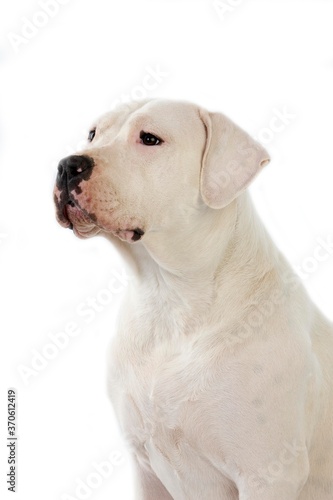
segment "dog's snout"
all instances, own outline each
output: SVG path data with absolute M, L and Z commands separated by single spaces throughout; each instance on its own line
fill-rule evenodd
M 63 183 L 65 179 L 70 180 L 75 177 L 87 171 L 92 168 L 94 164 L 93 160 L 89 156 L 83 155 L 72 155 L 67 157 L 60 161 L 58 168 L 58 175 L 60 183 Z

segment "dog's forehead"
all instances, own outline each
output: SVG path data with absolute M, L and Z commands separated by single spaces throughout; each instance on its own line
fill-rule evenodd
M 144 120 L 155 122 L 161 126 L 170 127 L 174 128 L 178 126 L 183 128 L 187 123 L 195 121 L 199 115 L 196 106 L 190 103 L 165 100 L 152 100 L 132 113 L 129 117 L 128 121 L 135 124 L 136 123 Z
M 138 126 L 156 126 L 161 129 L 183 129 L 193 126 L 195 121 L 199 122 L 199 117 L 198 108 L 191 103 L 155 99 L 157 100 L 146 101 L 138 103 L 134 103 L 127 105 L 122 105 L 100 117 L 96 124 L 101 134 L 107 130 L 119 130 L 123 127 L 130 128 L 134 128 Z
M 132 114 L 140 107 L 139 103 L 135 102 L 134 103 L 124 104 L 118 106 L 113 110 L 105 113 L 98 118 L 92 126 L 92 128 L 98 128 L 100 133 L 102 133 L 107 129 L 111 127 L 121 127 Z

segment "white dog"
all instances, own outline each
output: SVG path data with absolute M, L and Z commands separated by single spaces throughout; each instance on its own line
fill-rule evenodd
M 121 316 L 110 359 L 110 394 L 122 429 L 131 445 L 137 480 L 137 498 L 143 500 L 333 500 L 333 326 L 317 309 L 264 229 L 245 190 L 269 159 L 267 152 L 224 115 L 207 111 L 190 103 L 153 100 L 122 106 L 98 120 L 89 134 L 86 150 L 60 161 L 55 193 L 58 221 L 82 238 L 102 233 L 119 245 L 135 273 Z

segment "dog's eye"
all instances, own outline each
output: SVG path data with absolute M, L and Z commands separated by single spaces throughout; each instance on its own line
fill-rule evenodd
M 96 132 L 96 128 L 94 129 L 93 129 L 89 132 L 88 139 L 89 142 L 92 142 L 95 136 Z
M 142 131 L 141 130 L 140 135 L 141 143 L 148 146 L 155 146 L 160 144 L 164 141 L 163 140 L 150 133 L 149 133 Z

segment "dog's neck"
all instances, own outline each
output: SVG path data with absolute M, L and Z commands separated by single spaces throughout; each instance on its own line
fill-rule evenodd
M 222 210 L 213 210 L 208 207 L 193 215 L 194 221 L 185 220 L 183 226 L 172 233 L 168 231 L 147 233 L 142 243 L 130 246 L 126 244 L 132 259 L 133 266 L 140 282 L 157 283 L 157 288 L 163 294 L 167 293 L 187 299 L 187 308 L 193 311 L 199 308 L 198 297 L 201 304 L 214 299 L 217 288 L 224 304 L 232 303 L 233 294 L 247 295 L 248 290 L 264 275 L 275 267 L 280 258 L 279 253 L 269 237 L 256 213 L 248 194 L 244 193 L 236 200 Z

